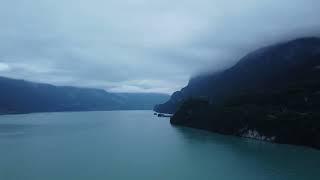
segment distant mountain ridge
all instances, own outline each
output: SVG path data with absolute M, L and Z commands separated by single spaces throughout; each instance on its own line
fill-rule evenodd
M 171 120 L 172 124 L 198 128 L 220 133 L 253 138 L 275 142 L 310 146 L 315 147 L 320 149 L 320 38 L 313 37 L 311 38 L 302 38 L 287 42 L 277 44 L 259 49 L 242 58 L 236 65 L 224 71 L 192 78 L 187 86 L 180 91 L 174 93 L 166 103 L 155 106 L 154 110 L 163 113 L 175 113 Z
M 106 110 L 151 110 L 155 104 L 164 102 L 170 97 L 164 94 L 148 93 L 109 93 L 102 89 L 82 88 L 67 86 L 56 86 L 48 84 L 29 82 L 29 81 L 13 79 L 4 77 L 0 77 L 0 114 L 22 113 L 41 112 L 73 111 L 83 111 Z

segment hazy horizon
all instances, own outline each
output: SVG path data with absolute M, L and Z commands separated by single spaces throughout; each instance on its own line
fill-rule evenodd
M 271 0 L 247 0 L 239 2 L 216 0 L 183 1 L 179 0 L 157 0 L 111 1 L 94 0 L 90 1 L 78 0 L 44 0 L 40 1 L 30 0 L 13 0 L 0 2 L 0 21 L 1 25 L 0 34 L 0 76 L 58 85 L 99 88 L 112 92 L 150 92 L 170 94 L 186 85 L 190 77 L 204 71 L 218 71 L 230 66 L 246 54 L 258 48 L 275 43 L 303 37 L 319 36 L 320 32 L 319 13 L 320 1 L 310 0 L 285 0 L 281 1 Z

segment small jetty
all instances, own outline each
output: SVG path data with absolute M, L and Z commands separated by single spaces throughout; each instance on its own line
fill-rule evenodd
M 171 117 L 174 115 L 172 114 L 159 113 L 155 113 L 153 114 L 159 117 Z

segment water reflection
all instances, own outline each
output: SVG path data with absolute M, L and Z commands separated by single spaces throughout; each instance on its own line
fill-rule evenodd
M 228 163 L 228 168 L 237 168 L 243 166 L 250 168 L 250 171 L 254 174 L 274 174 L 275 179 L 289 178 L 294 179 L 315 179 L 320 170 L 319 161 L 320 163 L 320 151 L 311 148 L 287 145 L 283 145 L 249 139 L 217 134 L 205 131 L 182 127 L 173 126 L 177 134 L 184 143 L 192 146 L 194 145 L 198 147 L 201 146 L 209 152 L 205 155 L 213 154 L 211 155 L 219 155 L 223 157 L 229 157 L 233 163 L 229 162 L 227 158 L 223 160 Z M 221 161 L 220 157 L 216 157 L 211 161 Z M 242 162 L 246 162 L 246 164 L 241 164 Z

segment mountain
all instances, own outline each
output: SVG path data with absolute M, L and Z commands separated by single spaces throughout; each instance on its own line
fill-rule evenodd
M 254 138 L 281 143 L 304 145 L 320 148 L 320 38 L 302 38 L 291 41 L 262 48 L 255 51 L 242 58 L 239 62 L 229 69 L 219 72 L 195 77 L 190 80 L 187 86 L 180 91 L 174 93 L 168 102 L 155 106 L 155 111 L 165 113 L 175 113 L 170 122 L 174 124 L 204 129 L 220 133 Z
M 0 114 L 17 113 L 45 112 L 68 111 L 82 111 L 105 110 L 143 110 L 152 109 L 155 104 L 165 102 L 169 97 L 163 94 L 134 93 L 134 94 L 126 93 L 128 94 L 109 93 L 104 90 L 99 89 L 83 88 L 64 86 L 55 86 L 48 84 L 30 82 L 22 80 L 10 79 L 11 78 L 0 77 Z

